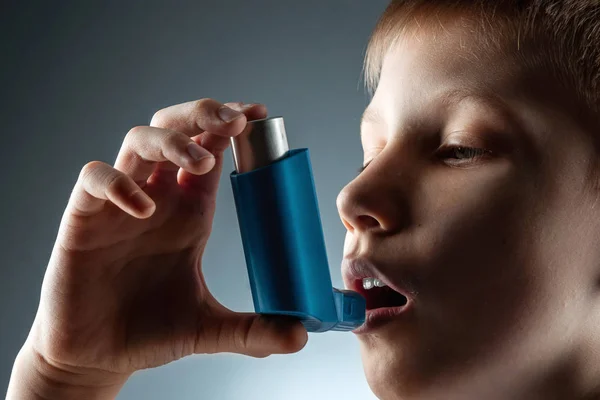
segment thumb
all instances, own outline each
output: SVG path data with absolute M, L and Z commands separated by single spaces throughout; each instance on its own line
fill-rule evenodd
M 214 347 L 205 342 L 206 347 L 212 350 L 211 353 L 226 352 L 237 353 L 259 358 L 266 357 L 272 354 L 286 354 L 298 352 L 304 347 L 308 339 L 308 333 L 298 319 L 284 316 L 270 316 L 251 313 L 239 313 L 231 312 L 225 317 L 220 318 L 212 323 L 204 321 L 212 327 L 203 326 L 204 335 L 208 342 L 213 342 Z

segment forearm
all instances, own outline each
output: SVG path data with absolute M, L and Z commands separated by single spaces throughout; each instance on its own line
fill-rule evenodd
M 126 378 L 108 375 L 88 374 L 79 373 L 54 366 L 26 345 L 21 349 L 14 363 L 7 394 L 7 400 L 52 400 L 57 399 L 64 400 L 79 399 L 102 400 L 114 399 L 126 381 Z

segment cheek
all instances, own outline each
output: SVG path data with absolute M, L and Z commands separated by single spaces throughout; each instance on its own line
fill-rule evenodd
M 528 196 L 514 168 L 507 163 L 474 170 L 456 171 L 443 177 L 432 177 L 422 192 L 423 201 L 417 202 L 421 208 L 415 211 L 421 231 L 416 235 L 419 239 L 419 257 L 424 268 L 422 276 L 422 317 L 431 326 L 425 331 L 433 333 L 431 340 L 438 341 L 440 337 L 445 337 L 444 341 L 453 340 L 453 346 L 442 351 L 451 359 L 494 347 L 491 342 L 509 335 L 509 329 L 516 329 L 517 321 L 525 316 L 528 305 L 533 302 L 536 289 L 534 285 L 535 267 L 531 265 L 527 248 L 532 235 L 525 223 L 533 197 Z
M 422 244 L 426 249 L 428 254 L 435 256 L 444 256 L 444 264 L 450 262 L 461 269 L 474 267 L 472 273 L 484 270 L 488 273 L 492 272 L 483 265 L 492 261 L 488 255 L 504 252 L 511 235 L 523 229 L 523 217 L 527 212 L 530 202 L 511 165 L 504 164 L 492 168 L 468 171 L 457 171 L 452 174 L 436 176 L 426 180 L 420 191 L 420 199 L 415 200 L 415 217 L 422 232 Z
M 450 263 L 461 270 L 472 269 L 471 273 L 485 271 L 487 275 L 494 272 L 484 266 L 493 261 L 491 255 L 506 254 L 507 241 L 514 235 L 514 231 L 522 231 L 523 227 L 522 221 L 530 202 L 512 168 L 505 164 L 494 168 L 466 171 L 457 171 L 452 174 L 435 176 L 427 180 L 420 191 L 420 198 L 416 202 L 415 217 L 421 230 L 421 244 L 428 254 L 434 257 L 444 257 L 427 264 L 435 267 L 441 260 L 445 264 Z

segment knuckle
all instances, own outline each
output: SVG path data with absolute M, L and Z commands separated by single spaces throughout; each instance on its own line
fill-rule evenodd
M 109 191 L 114 191 L 116 188 L 121 187 L 127 184 L 129 180 L 129 178 L 125 175 L 115 170 L 113 173 L 108 175 L 105 182 L 105 186 L 108 192 Z
M 79 179 L 84 188 L 95 188 L 95 190 L 103 190 L 101 189 L 111 190 L 122 185 L 126 184 L 129 178 L 124 174 L 105 163 L 98 161 L 93 161 L 86 164 L 82 169 Z
M 208 98 L 201 98 L 203 99 L 196 100 L 194 103 L 194 109 L 198 112 L 204 113 L 205 112 L 215 103 L 215 100 Z
M 169 118 L 168 116 L 169 114 L 166 108 L 164 108 L 154 113 L 154 114 L 151 119 L 150 125 L 153 126 L 162 127 L 167 125 L 168 123 Z
M 204 98 L 195 101 L 194 103 L 193 112 L 197 118 L 202 119 L 209 119 L 215 114 L 216 110 L 221 104 L 215 100 L 210 98 Z
M 89 224 L 89 222 L 86 218 L 82 218 L 76 215 L 70 215 L 61 226 L 57 235 L 57 244 L 66 252 L 75 252 L 92 250 L 98 243 L 98 228 L 94 225 Z
M 234 339 L 233 347 L 238 350 L 243 350 L 248 349 L 250 343 L 249 342 L 252 331 L 256 321 L 255 319 L 247 319 L 240 321 L 236 328 Z
M 143 135 L 144 131 L 146 130 L 145 127 L 141 126 L 138 126 L 131 128 L 128 132 L 125 137 L 125 141 L 128 142 L 139 136 Z
M 163 140 L 163 146 L 166 147 L 174 147 L 181 143 L 182 135 L 186 136 L 178 132 L 172 131 L 167 131 L 164 136 L 162 142 Z
M 91 161 L 84 165 L 81 170 L 79 177 L 80 182 L 81 181 L 85 181 L 90 180 L 91 177 L 98 173 L 98 171 L 102 170 L 104 168 L 105 164 L 99 161 Z
M 150 141 L 153 132 L 146 126 L 137 126 L 130 129 L 126 135 L 122 145 L 122 151 L 125 150 L 124 154 L 126 159 L 138 162 L 138 163 L 143 164 L 147 163 L 152 165 L 152 162 L 143 157 L 140 153 L 143 149 L 148 147 L 146 142 Z

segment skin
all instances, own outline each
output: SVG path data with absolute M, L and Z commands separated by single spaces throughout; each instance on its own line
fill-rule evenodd
M 409 400 L 442 399 L 600 399 L 600 267 L 598 185 L 596 174 L 598 155 L 592 139 L 600 128 L 581 117 L 573 93 L 561 88 L 541 71 L 527 71 L 505 52 L 483 51 L 477 37 L 451 20 L 434 35 L 424 22 L 407 33 L 387 52 L 376 92 L 364 115 L 361 131 L 366 169 L 340 192 L 338 208 L 347 230 L 344 253 L 346 258 L 369 258 L 392 284 L 410 283 L 415 290 L 412 311 L 359 336 L 365 371 L 370 387 L 379 398 Z M 456 146 L 486 150 L 490 152 L 457 151 Z M 482 55 L 475 60 L 469 54 Z
M 600 237 L 596 150 L 592 138 L 598 127 L 582 119 L 571 93 L 557 87 L 541 71 L 525 72 L 509 57 L 492 53 L 473 62 L 468 55 L 480 53 L 476 38 L 448 23 L 444 35 L 416 31 L 399 42 L 386 56 L 380 82 L 361 129 L 367 168 L 341 191 L 337 205 L 348 232 L 344 250 L 346 258 L 367 257 L 394 283 L 410 282 L 415 290 L 411 312 L 359 336 L 367 380 L 377 396 L 384 400 L 469 399 L 599 399 L 600 363 L 600 250 L 595 238 Z M 28 338 L 16 360 L 8 391 L 9 399 L 113 399 L 134 370 L 159 366 L 193 353 L 235 352 L 258 357 L 301 350 L 308 338 L 302 326 L 295 322 L 230 312 L 210 295 L 201 273 L 202 255 L 211 229 L 223 153 L 232 137 L 241 132 L 247 120 L 266 117 L 265 106 L 228 103 L 226 108 L 242 112 L 223 119 L 223 104 L 206 99 L 159 110 L 148 127 L 135 127 L 126 136 L 115 165 L 92 162 L 83 168 L 64 214 L 42 288 L 39 309 Z M 201 146 L 202 159 L 190 160 L 188 146 L 193 142 Z M 457 151 L 456 145 L 489 151 Z

